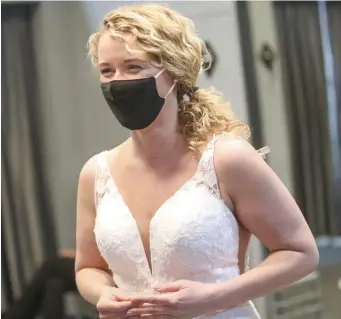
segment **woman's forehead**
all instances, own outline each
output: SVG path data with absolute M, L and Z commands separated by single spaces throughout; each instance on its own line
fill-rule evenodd
M 137 60 L 149 61 L 147 53 L 140 48 L 137 42 L 132 35 L 125 35 L 123 41 L 110 35 L 110 33 L 105 33 L 100 37 L 98 45 L 98 57 L 99 63 L 107 62 L 113 60 L 121 61 L 139 59 Z

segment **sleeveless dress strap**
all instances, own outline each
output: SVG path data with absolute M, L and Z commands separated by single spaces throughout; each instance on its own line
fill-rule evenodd
M 222 138 L 230 139 L 243 139 L 235 134 L 229 132 L 225 132 L 225 133 L 214 135 L 209 141 L 203 152 L 202 157 L 199 164 L 200 165 L 201 175 L 202 180 L 204 181 L 214 195 L 219 198 L 222 199 L 219 187 L 218 180 L 216 173 L 214 161 L 214 155 L 215 145 L 218 140 Z M 265 159 L 267 154 L 270 152 L 270 147 L 266 146 L 256 151 Z M 250 259 L 248 251 L 245 257 L 245 270 L 248 270 L 250 266 Z
M 222 138 L 225 138 L 229 140 L 238 139 L 242 139 L 242 138 L 230 132 L 224 132 L 226 133 L 216 134 L 210 139 L 205 148 L 203 152 L 199 163 L 199 167 L 201 178 L 213 192 L 216 196 L 221 197 L 218 183 L 218 179 L 216 173 L 214 161 L 214 156 L 215 146 L 216 142 Z M 266 154 L 270 152 L 269 146 L 265 146 L 257 151 L 264 159 Z
M 203 151 L 199 164 L 199 168 L 200 178 L 208 187 L 213 194 L 219 198 L 221 197 L 215 168 L 214 161 L 214 156 L 215 142 L 219 139 L 221 135 L 213 135 L 207 144 Z
M 97 208 L 98 205 L 100 200 L 103 196 L 105 193 L 109 176 L 108 171 L 108 164 L 106 156 L 107 155 L 107 151 L 103 151 L 95 156 L 96 164 L 97 164 L 96 171 L 94 187 L 94 193 L 95 207 Z
M 218 140 L 222 138 L 233 139 L 237 139 L 244 140 L 243 138 L 234 134 L 230 132 L 225 132 L 217 135 L 216 134 L 212 137 L 207 146 L 208 150 L 210 148 L 214 149 L 215 145 L 215 144 Z M 270 153 L 270 149 L 269 146 L 265 146 L 257 150 L 258 154 L 265 158 L 268 153 Z

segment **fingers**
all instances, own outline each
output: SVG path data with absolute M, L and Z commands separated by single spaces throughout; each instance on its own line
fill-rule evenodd
M 126 301 L 130 302 L 132 297 L 126 296 L 118 296 L 114 295 L 114 299 L 117 301 L 122 302 L 122 301 Z
M 126 301 L 116 302 L 112 301 L 114 302 L 101 302 L 101 303 L 97 305 L 97 310 L 101 313 L 106 313 L 111 312 L 109 313 L 116 312 L 125 312 L 133 306 L 131 302 L 130 301 Z
M 181 281 L 177 281 L 177 282 L 167 284 L 159 285 L 154 286 L 154 289 L 159 292 L 176 292 L 182 289 L 183 287 L 183 283 Z
M 136 304 L 140 304 L 147 303 L 157 305 L 171 305 L 173 304 L 173 300 L 168 294 L 165 294 L 161 295 L 147 295 L 132 297 L 131 299 L 131 303 L 135 306 Z
M 130 309 L 127 313 L 128 316 L 142 316 L 146 317 L 151 316 L 158 315 L 162 316 L 168 313 L 170 311 L 164 306 L 147 305 L 139 308 Z

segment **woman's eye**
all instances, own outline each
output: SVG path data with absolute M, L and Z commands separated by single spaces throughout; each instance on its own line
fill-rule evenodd
M 102 76 L 103 75 L 105 75 L 110 73 L 113 72 L 111 69 L 107 68 L 103 69 L 101 71 Z
M 132 70 L 137 71 L 142 69 L 142 67 L 137 65 L 129 65 L 128 68 L 128 70 Z

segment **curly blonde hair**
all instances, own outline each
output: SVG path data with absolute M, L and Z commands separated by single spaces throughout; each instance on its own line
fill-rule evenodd
M 98 61 L 97 51 L 99 39 L 103 33 L 109 32 L 112 37 L 123 41 L 127 35 L 132 35 L 139 46 L 151 60 L 160 64 L 177 83 L 178 114 L 180 126 L 187 141 L 189 149 L 199 152 L 212 135 L 226 132 L 231 132 L 245 139 L 249 139 L 250 133 L 248 125 L 237 119 L 229 103 L 224 100 L 221 93 L 212 88 L 192 91 L 196 84 L 198 76 L 203 70 L 204 65 L 210 66 L 211 59 L 208 51 L 202 40 L 197 36 L 193 22 L 179 13 L 164 5 L 154 4 L 140 4 L 121 7 L 107 14 L 100 29 L 90 36 L 88 43 L 89 55 L 94 66 L 97 67 Z

